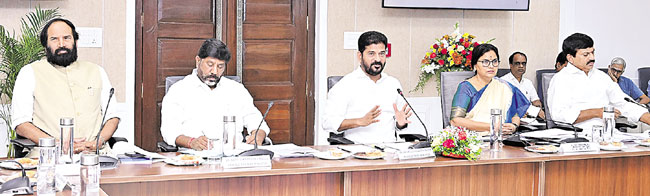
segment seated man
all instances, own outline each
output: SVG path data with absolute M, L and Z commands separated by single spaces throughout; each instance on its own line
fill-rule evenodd
M 323 130 L 330 132 L 339 133 L 344 132 L 346 138 L 356 143 L 373 143 L 396 142 L 396 130 L 405 128 L 411 122 L 406 119 L 411 115 L 410 110 L 396 91 L 402 87 L 397 79 L 382 72 L 386 63 L 386 49 L 387 39 L 384 34 L 374 31 L 368 31 L 359 36 L 357 57 L 361 65 L 352 72 L 345 76 L 329 91 L 326 110 L 323 119 Z M 398 111 L 398 103 L 401 109 Z
M 40 35 L 41 44 L 45 49 L 47 60 L 40 60 L 24 66 L 18 74 L 14 88 L 12 100 L 12 122 L 17 134 L 27 138 L 38 144 L 39 138 L 49 137 L 60 138 L 60 119 L 64 117 L 74 117 L 74 135 L 75 139 L 74 148 L 75 153 L 83 151 L 92 151 L 96 149 L 95 142 L 102 123 L 105 123 L 100 136 L 100 141 L 105 141 L 111 137 L 117 128 L 119 121 L 114 108 L 115 104 L 110 104 L 108 111 L 104 111 L 112 88 L 107 75 L 103 68 L 93 63 L 77 60 L 77 42 L 79 38 L 74 25 L 66 19 L 57 18 L 50 21 L 45 25 Z M 38 155 L 37 151 L 32 151 L 28 156 L 33 157 Z M 103 114 L 106 113 L 106 121 L 102 122 Z
M 533 85 L 532 81 L 528 79 L 523 77 L 524 73 L 526 72 L 527 58 L 525 54 L 520 52 L 515 52 L 509 57 L 510 73 L 500 77 L 519 89 L 526 97 L 531 103 L 531 106 L 528 108 L 527 113 L 528 116 L 533 118 L 538 116 L 545 119 L 544 111 L 540 109 L 542 106 L 536 90 Z
M 626 66 L 625 60 L 619 57 L 615 57 L 611 62 L 608 68 L 608 74 L 613 81 L 618 84 L 622 91 L 633 99 L 635 100 L 639 100 L 638 102 L 642 104 L 646 104 L 650 102 L 650 98 L 648 98 L 634 82 L 628 78 L 622 75 L 625 70 Z
M 580 33 L 576 33 L 564 39 L 562 48 L 570 64 L 559 72 L 551 79 L 548 91 L 550 114 L 553 120 L 570 123 L 585 130 L 591 130 L 594 125 L 602 125 L 603 107 L 609 105 L 613 105 L 616 109 L 615 113 L 618 117 L 621 113 L 630 120 L 641 121 L 645 123 L 650 123 L 650 113 L 645 109 L 635 104 L 627 102 L 624 99 L 627 95 L 621 91 L 620 87 L 615 83 L 611 79 L 607 74 L 593 68 L 595 61 L 593 41 L 589 36 Z
M 556 72 L 558 72 L 563 69 L 567 65 L 568 61 L 567 62 L 566 55 L 562 52 L 560 52 L 557 57 L 556 60 L 555 68 Z
M 235 116 L 236 126 L 236 138 L 234 142 L 239 143 L 244 140 L 242 132 L 245 126 L 249 134 L 246 138 L 246 143 L 253 144 L 255 130 L 259 125 L 263 117 L 253 103 L 253 98 L 242 84 L 227 78 L 223 77 L 226 66 L 231 57 L 229 50 L 223 42 L 215 39 L 208 39 L 202 44 L 195 59 L 196 69 L 190 74 L 170 87 L 163 99 L 161 113 L 161 133 L 164 139 L 169 144 L 199 150 L 207 149 L 208 140 L 207 136 L 220 138 L 224 126 L 223 121 L 223 116 Z M 263 122 L 258 133 L 257 143 L 261 145 L 270 130 L 267 124 Z

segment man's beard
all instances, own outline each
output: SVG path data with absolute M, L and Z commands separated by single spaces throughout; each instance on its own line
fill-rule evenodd
M 366 73 L 372 76 L 376 76 L 380 74 L 383 70 L 385 66 L 385 64 L 383 64 L 379 61 L 376 61 L 369 65 L 365 65 L 367 64 L 363 63 L 363 66 Z M 379 70 L 375 71 L 371 68 L 375 65 L 379 65 L 381 66 Z
M 48 62 L 52 63 L 53 64 L 65 67 L 69 66 L 71 64 L 77 60 L 77 47 L 75 43 L 72 50 L 69 49 L 64 47 L 58 48 L 53 54 L 50 47 L 46 47 L 46 55 Z M 58 53 L 61 51 L 66 51 L 66 53 L 60 54 Z
M 217 76 L 216 74 L 212 74 L 205 76 L 204 77 L 200 70 L 199 72 L 198 70 L 198 76 L 201 81 L 209 87 L 211 88 L 215 88 L 219 82 L 221 77 L 222 76 Z M 212 79 L 214 80 L 209 80 Z

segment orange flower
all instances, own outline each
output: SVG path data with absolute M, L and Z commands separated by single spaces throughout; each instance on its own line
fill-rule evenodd
M 458 53 L 454 53 L 452 56 L 453 60 L 455 63 L 460 65 L 462 62 L 462 58 L 463 60 L 462 55 L 461 57 Z

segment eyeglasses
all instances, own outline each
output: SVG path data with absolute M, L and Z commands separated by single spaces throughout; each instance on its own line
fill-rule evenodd
M 488 66 L 498 67 L 498 66 L 500 62 L 498 59 L 495 59 L 491 61 L 486 59 L 484 60 L 478 61 L 481 63 L 483 67 L 490 67 Z
M 610 71 L 611 69 L 614 73 L 619 74 L 621 74 L 625 71 L 623 70 L 619 70 L 614 68 L 610 68 Z

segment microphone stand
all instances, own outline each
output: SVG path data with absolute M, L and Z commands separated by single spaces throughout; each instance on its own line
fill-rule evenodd
M 417 118 L 424 128 L 425 132 L 426 141 L 421 141 L 413 145 L 409 146 L 410 149 L 429 148 L 431 147 L 431 140 L 430 142 L 428 131 L 426 126 L 410 104 L 404 96 L 401 90 L 402 89 L 397 89 L 398 94 L 400 95 L 411 109 Z
M 272 151 L 264 149 L 260 149 L 258 148 L 257 139 L 257 135 L 262 124 L 267 115 L 274 103 L 272 100 L 268 105 L 267 109 L 264 114 L 263 118 L 255 131 L 254 142 L 254 148 L 249 150 L 244 151 L 237 156 L 250 156 L 265 155 L 269 155 L 270 158 L 272 158 L 274 154 Z
M 551 121 L 555 124 L 557 125 L 558 124 L 562 125 L 567 126 L 574 132 L 574 137 L 572 138 L 567 138 L 560 141 L 560 143 L 573 143 L 586 142 L 590 142 L 586 139 L 581 137 L 578 137 L 578 128 L 571 124 L 564 122 L 549 120 Z M 561 129 L 568 129 L 565 127 L 558 127 Z
M 14 160 L 9 160 L 6 162 L 13 162 L 19 165 L 21 169 L 22 175 L 21 177 L 15 178 L 8 181 L 0 185 L 0 193 L 7 194 L 32 194 L 34 193 L 32 187 L 31 188 L 29 177 L 26 176 L 26 173 L 24 168 L 23 165 L 18 162 Z
M 102 125 L 101 123 L 100 129 L 96 137 L 96 153 L 99 157 L 100 168 L 105 169 L 109 169 L 116 168 L 119 160 L 117 158 L 109 156 L 99 154 L 99 146 L 101 137 L 100 135 L 105 125 L 104 121 L 106 117 L 108 110 L 112 97 L 114 94 L 114 88 L 110 88 L 109 96 L 102 120 Z

